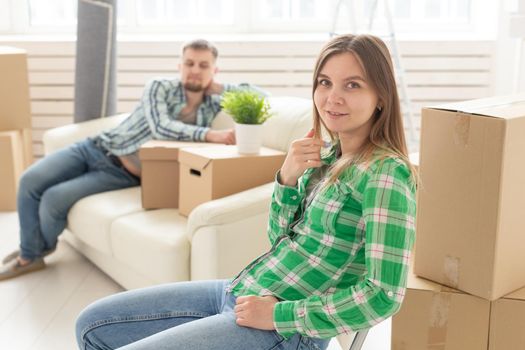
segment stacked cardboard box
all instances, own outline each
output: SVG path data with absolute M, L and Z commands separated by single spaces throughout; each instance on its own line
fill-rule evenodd
M 214 144 L 207 143 L 168 141 L 152 140 L 147 142 L 140 147 L 139 156 L 142 166 L 141 176 L 142 196 L 142 206 L 146 209 L 173 208 L 178 208 L 179 200 L 179 150 L 185 147 L 208 147 Z
M 401 310 L 393 317 L 392 328 L 392 350 L 438 349 L 443 350 L 512 350 L 525 348 L 525 288 L 519 290 L 494 301 L 491 301 L 472 295 L 411 275 L 408 280 L 408 290 Z
M 509 294 L 525 286 L 525 229 L 522 223 L 525 207 L 525 190 L 523 153 L 525 149 L 525 94 L 483 99 L 423 109 L 419 168 L 422 182 L 418 192 L 417 234 L 414 267 L 415 275 L 439 283 L 422 287 L 420 282 L 410 284 L 404 304 L 399 314 L 394 317 L 392 340 L 393 349 L 487 349 L 490 340 L 490 349 L 512 349 L 525 348 L 525 340 L 520 332 L 503 334 L 503 330 L 520 317 L 518 312 L 525 309 L 525 290 Z M 507 309 L 509 304 L 517 304 L 514 310 Z M 414 331 L 408 332 L 407 326 L 411 326 Z
M 0 191 L 0 210 L 16 210 L 16 192 L 19 178 L 24 168 L 32 163 L 31 117 L 27 65 L 27 56 L 24 50 L 8 47 L 0 47 L 0 69 L 2 76 L 0 83 L 0 179 L 2 185 L 2 191 Z
M 139 153 L 142 165 L 142 203 L 144 208 L 179 208 L 179 214 L 187 216 L 199 204 L 229 195 L 273 181 L 276 173 L 284 161 L 285 153 L 263 147 L 257 155 L 242 155 L 238 153 L 236 146 L 219 145 L 210 143 L 197 143 L 166 141 L 150 141 L 142 146 Z

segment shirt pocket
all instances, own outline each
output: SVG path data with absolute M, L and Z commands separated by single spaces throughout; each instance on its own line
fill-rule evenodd
M 363 197 L 363 193 L 356 189 L 356 187 L 350 182 L 344 182 L 339 180 L 334 184 L 342 202 L 344 203 L 336 218 L 335 229 L 339 236 L 345 240 L 352 242 L 353 249 L 352 250 L 355 254 L 356 244 L 360 245 L 364 239 L 365 225 L 362 212 Z
M 322 239 L 330 239 L 329 237 L 335 235 L 336 223 L 338 215 L 343 207 L 346 196 L 344 192 L 342 192 L 336 184 L 332 184 L 318 192 L 305 209 L 305 216 L 307 217 L 306 226 L 311 229 L 312 233 L 322 235 Z

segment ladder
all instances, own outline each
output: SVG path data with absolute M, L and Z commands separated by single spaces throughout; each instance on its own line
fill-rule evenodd
M 402 95 L 403 110 L 406 116 L 409 134 L 409 148 L 418 147 L 419 138 L 416 132 L 414 123 L 412 110 L 405 77 L 406 74 L 401 62 L 401 57 L 395 33 L 394 25 L 389 5 L 387 0 L 380 0 L 383 2 L 384 12 L 388 27 L 388 33 L 387 37 L 390 45 L 396 76 L 397 76 Z M 335 35 L 340 12 L 343 5 L 347 6 L 348 13 L 350 20 L 351 29 L 353 33 L 358 33 L 358 22 L 356 16 L 355 0 L 338 0 L 335 8 L 330 35 Z M 368 32 L 372 31 L 377 8 L 379 0 L 372 0 L 371 5 L 370 15 L 367 28 Z

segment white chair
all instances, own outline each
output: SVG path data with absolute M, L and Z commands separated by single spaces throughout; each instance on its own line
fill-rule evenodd
M 369 329 L 365 329 L 367 330 L 364 330 L 356 332 L 350 347 L 349 350 L 361 350 L 366 338 L 369 331 Z

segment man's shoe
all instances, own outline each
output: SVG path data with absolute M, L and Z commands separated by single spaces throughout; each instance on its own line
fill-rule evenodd
M 0 267 L 0 281 L 9 279 L 28 273 L 44 269 L 46 265 L 42 257 L 39 257 L 27 264 L 22 266 L 17 259 L 12 260 L 8 263 Z
M 17 258 L 20 254 L 20 250 L 15 250 L 4 258 L 2 261 L 2 265 L 4 265 Z M 48 250 L 44 251 L 42 257 L 44 257 L 52 253 L 56 250 L 56 246 L 55 248 Z

